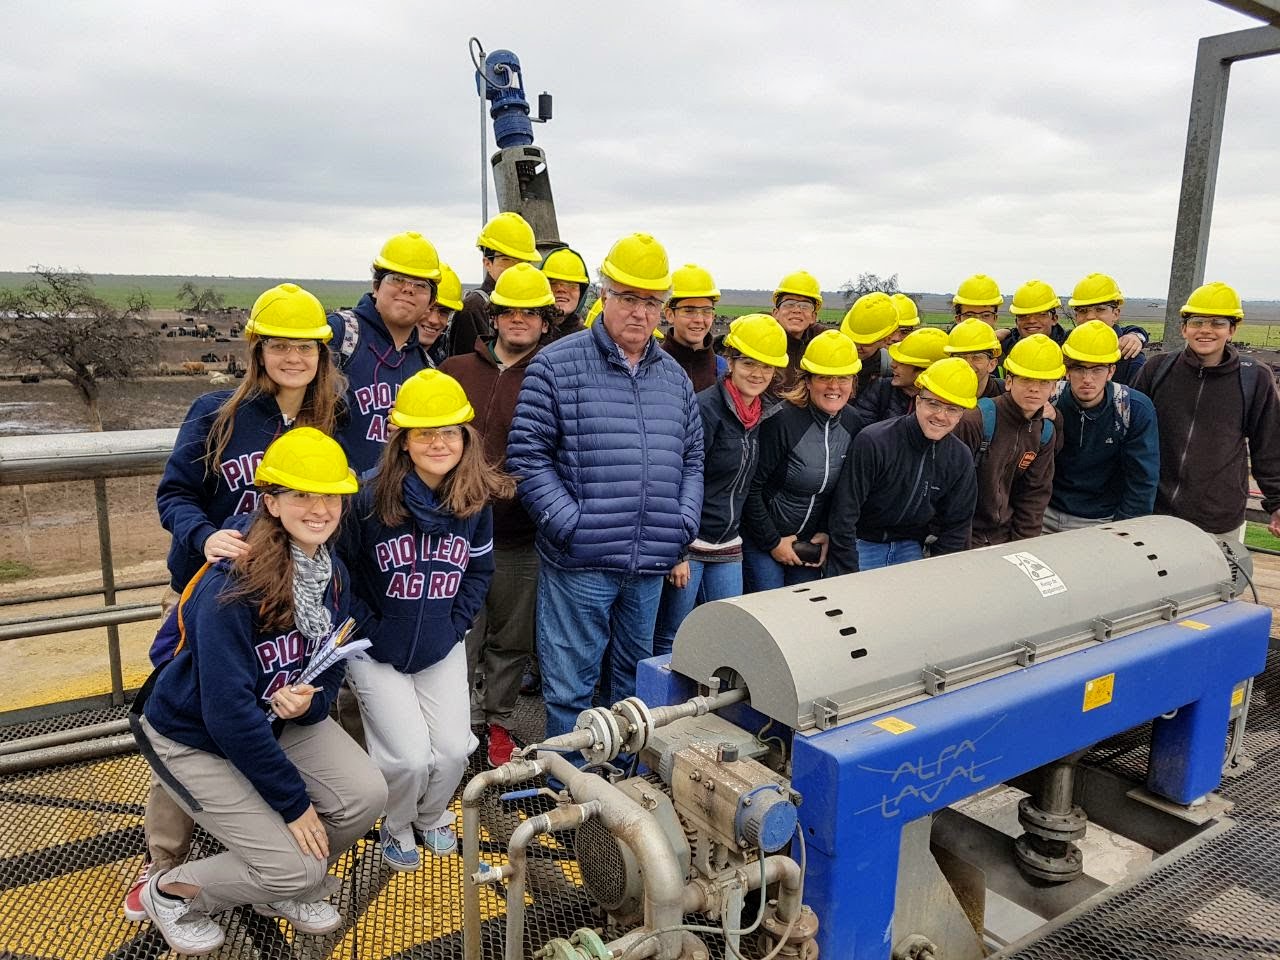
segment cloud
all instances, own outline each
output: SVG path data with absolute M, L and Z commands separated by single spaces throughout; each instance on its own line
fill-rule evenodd
M 997 2 L 876 5 L 844 2 L 651 4 L 642 14 L 554 0 L 531 8 L 487 1 L 451 7 L 379 0 L 358 6 L 197 2 L 177 7 L 156 3 L 13 5 L 0 9 L 0 29 L 12 50 L 0 67 L 0 107 L 13 134 L 0 141 L 0 268 L 19 269 L 37 260 L 116 272 L 360 276 L 382 237 L 412 226 L 430 235 L 467 280 L 479 279 L 473 243 L 479 224 L 479 108 L 466 46 L 468 36 L 517 51 L 530 95 L 553 91 L 557 116 L 534 133 L 548 157 L 562 235 L 595 261 L 622 232 L 647 229 L 667 244 L 675 261 L 702 261 L 727 287 L 769 287 L 783 273 L 804 265 L 831 287 L 864 270 L 898 274 L 909 289 L 947 291 L 972 271 L 990 272 L 1011 288 L 1034 275 L 1064 286 L 1089 270 L 1108 269 L 1141 295 L 1163 295 L 1167 281 L 1196 41 L 1200 36 L 1250 27 L 1251 21 L 1202 0 L 1054 5 Z M 1280 197 L 1257 188 L 1272 181 L 1280 135 L 1272 118 L 1280 84 L 1280 56 L 1234 68 L 1209 265 L 1256 297 L 1280 295 L 1271 252 L 1280 247 Z

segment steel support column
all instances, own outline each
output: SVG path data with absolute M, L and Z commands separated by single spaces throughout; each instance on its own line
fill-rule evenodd
M 1280 53 L 1280 27 L 1265 26 L 1246 30 L 1203 38 L 1199 42 L 1192 94 L 1163 338 L 1167 351 L 1181 340 L 1180 307 L 1192 291 L 1204 282 L 1207 251 L 1231 64 L 1238 61 Z

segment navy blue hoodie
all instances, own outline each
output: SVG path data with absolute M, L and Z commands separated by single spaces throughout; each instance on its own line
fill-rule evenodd
M 159 675 L 143 712 L 157 732 L 177 742 L 227 759 L 246 777 L 267 804 L 288 823 L 300 817 L 311 802 L 301 775 L 276 740 L 285 723 L 315 724 L 327 716 L 346 668 L 343 662 L 329 669 L 312 683 L 321 690 L 314 695 L 308 713 L 294 720 L 272 723 L 267 719 L 272 693 L 296 680 L 318 643 L 306 639 L 297 630 L 265 632 L 260 628 L 256 600 L 238 599 L 225 603 L 218 596 L 236 580 L 229 560 L 217 563 L 203 576 L 182 609 L 187 642 Z M 335 627 L 350 615 L 350 594 L 346 570 L 336 556 L 333 561 L 333 580 L 324 597 Z
M 494 569 L 491 506 L 465 519 L 456 517 L 437 501 L 432 491 L 411 470 L 405 481 L 405 502 L 412 517 L 395 528 L 385 526 L 373 510 L 374 476 L 363 478 L 361 487 L 343 521 L 340 548 L 352 573 L 354 589 L 359 599 L 371 609 L 373 616 L 360 633 L 374 642 L 368 655 L 405 673 L 416 673 L 442 660 L 463 637 L 483 604 Z
M 401 385 L 413 375 L 431 365 L 419 344 L 416 326 L 402 347 L 398 350 L 377 309 L 372 293 L 363 296 L 353 311 L 359 321 L 358 341 L 352 351 L 344 341 L 347 323 L 340 313 L 331 314 L 328 319 L 335 336 L 330 343 L 336 362 L 348 380 L 346 402 L 349 420 L 339 429 L 336 437 L 346 453 L 351 467 L 360 474 L 377 466 L 387 435 L 386 414 L 392 407 Z
M 235 416 L 232 433 L 215 473 L 205 463 L 208 436 L 219 411 L 232 394 L 232 390 L 203 394 L 192 405 L 183 424 L 157 490 L 157 505 L 162 526 L 173 535 L 168 558 L 171 588 L 179 594 L 204 561 L 203 545 L 206 539 L 222 527 L 229 516 L 252 513 L 259 499 L 253 485 L 253 475 L 266 447 L 289 428 L 273 396 L 262 394 L 240 405 Z

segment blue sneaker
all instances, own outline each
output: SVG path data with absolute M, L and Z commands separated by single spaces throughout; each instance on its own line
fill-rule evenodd
M 437 856 L 448 856 L 457 852 L 457 838 L 454 828 L 450 826 L 442 826 L 426 831 L 422 834 L 422 842 L 425 850 Z
M 391 869 L 399 871 L 410 871 L 419 869 L 421 865 L 421 857 L 416 846 L 402 847 L 396 839 L 387 832 L 385 822 L 379 828 L 379 837 L 382 849 L 382 856 L 384 861 Z

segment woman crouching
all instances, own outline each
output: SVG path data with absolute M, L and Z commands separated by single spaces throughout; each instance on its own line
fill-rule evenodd
M 475 413 L 462 387 L 449 375 L 430 368 L 413 376 L 401 387 L 388 421 L 398 429 L 389 439 L 376 474 L 368 478 L 345 523 L 340 547 L 352 573 L 355 592 L 375 612 L 370 659 L 351 663 L 348 680 L 359 702 L 369 752 L 387 780 L 389 797 L 380 833 L 383 859 L 394 870 L 413 870 L 422 865 L 417 840 L 433 855 L 452 855 L 457 845 L 449 803 L 477 741 L 470 729 L 466 655 L 463 640 L 482 605 L 494 570 L 491 498 L 513 496 L 515 481 L 485 462 L 481 437 L 468 425 Z
M 284 434 L 267 448 L 253 478 L 263 497 L 244 539 L 249 548 L 239 559 L 220 561 L 200 579 L 179 610 L 183 641 L 178 653 L 153 676 L 139 723 L 139 745 L 168 793 L 227 851 L 153 874 L 141 895 L 143 907 L 174 951 L 195 956 L 218 949 L 225 935 L 209 915 L 245 903 L 263 915 L 287 919 L 299 933 L 324 934 L 342 926 L 342 915 L 325 898 L 337 885 L 327 877 L 328 866 L 373 824 L 387 797 L 385 783 L 373 763 L 327 714 L 344 671 L 341 662 L 317 677 L 315 686 L 296 682 L 311 655 L 348 616 L 351 597 L 346 571 L 326 545 L 339 526 L 343 496 L 358 486 L 338 443 L 313 428 L 301 427 Z

